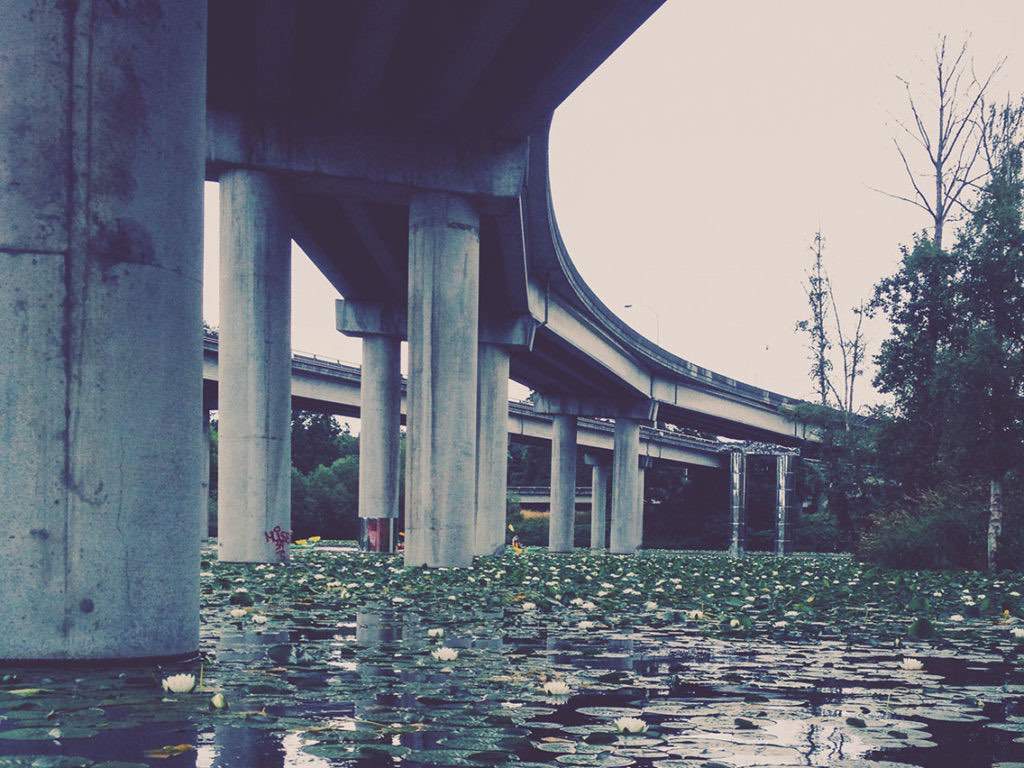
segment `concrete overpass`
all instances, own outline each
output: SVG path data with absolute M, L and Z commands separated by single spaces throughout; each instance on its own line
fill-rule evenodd
M 502 544 L 509 376 L 542 394 L 537 409 L 552 418 L 552 550 L 571 549 L 579 419 L 613 418 L 613 465 L 593 470 L 610 494 L 612 552 L 631 553 L 640 541 L 641 427 L 655 420 L 794 447 L 809 434 L 794 417 L 794 401 L 693 365 L 640 336 L 608 310 L 583 282 L 564 249 L 552 209 L 547 170 L 547 131 L 554 109 L 659 6 L 659 0 L 456 0 L 442 3 L 312 0 L 156 0 L 116 3 L 9 0 L 0 29 L 0 257 L 0 318 L 8 332 L 0 337 L 0 493 L 8 513 L 3 552 L 5 599 L 0 605 L 0 659 L 83 659 L 174 656 L 194 652 L 198 643 L 198 536 L 202 499 L 202 181 L 218 180 L 221 193 L 219 555 L 224 560 L 254 562 L 287 558 L 290 521 L 290 239 L 295 238 L 344 297 L 337 329 L 362 338 L 360 514 L 379 535 L 397 516 L 398 429 L 401 418 L 400 343 L 408 342 L 406 564 L 460 567 Z M 734 526 L 743 529 L 742 452 L 731 453 Z M 789 454 L 779 453 L 779 552 L 784 551 Z
M 292 354 L 291 398 L 295 407 L 355 418 L 360 416 L 361 368 L 313 355 Z M 733 445 L 646 426 L 641 426 L 640 453 L 649 459 L 706 467 L 721 468 L 728 463 L 727 453 Z M 529 440 L 548 442 L 552 439 L 552 417 L 539 411 L 529 402 L 510 400 L 508 404 L 508 434 Z M 610 455 L 613 448 L 614 426 L 610 421 L 591 418 L 579 418 L 577 444 L 598 454 L 605 453 Z M 203 365 L 204 405 L 207 410 L 214 410 L 218 407 L 217 392 L 219 375 L 217 361 L 218 344 L 215 336 L 204 336 L 204 361 Z M 402 385 L 401 411 L 403 424 L 406 416 L 405 381 Z
M 510 494 L 518 499 L 519 503 L 525 507 L 546 507 L 551 505 L 551 486 L 523 486 L 509 489 Z M 578 486 L 575 491 L 575 504 L 577 508 L 583 505 L 588 506 L 592 503 L 593 494 L 591 486 Z

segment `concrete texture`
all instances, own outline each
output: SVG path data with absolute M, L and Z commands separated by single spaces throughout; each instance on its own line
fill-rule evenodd
M 474 553 L 478 555 L 494 555 L 504 552 L 507 508 L 509 352 L 505 347 L 481 342 L 478 347 L 477 421 L 476 513 Z
M 637 482 L 637 504 L 634 535 L 635 546 L 638 550 L 643 544 L 643 523 L 645 504 L 645 489 L 646 467 L 642 462 L 638 469 Z
M 548 549 L 553 552 L 571 552 L 574 545 L 574 534 L 577 458 L 577 437 L 576 417 L 572 415 L 554 415 L 552 424 L 551 465 L 551 500 L 549 520 L 549 534 Z
M 400 433 L 401 376 L 400 371 L 400 338 L 391 336 L 369 335 L 362 339 L 362 374 L 360 392 L 359 478 L 358 515 L 362 518 L 398 518 L 399 509 Z
M 198 505 L 202 433 L 196 412 L 201 402 L 201 252 L 206 3 L 192 0 L 155 0 L 145 4 L 25 2 L 0 2 L 0 375 L 0 491 L 3 534 L 0 549 L 0 659 L 95 659 L 178 655 L 194 651 L 198 643 Z
M 787 511 L 788 513 L 788 496 L 792 485 L 791 470 L 791 459 L 790 455 L 778 454 L 776 459 L 776 534 L 775 551 L 777 555 L 786 555 L 789 549 Z
M 605 549 L 607 537 L 607 510 L 608 488 L 610 476 L 609 468 L 605 465 L 595 463 L 592 468 L 591 521 L 590 549 Z
M 617 418 L 615 424 L 615 435 L 613 461 L 611 526 L 610 537 L 610 552 L 618 554 L 634 553 L 638 545 L 636 538 L 636 520 L 638 504 L 639 465 L 639 439 L 640 425 L 636 420 L 625 418 Z
M 209 536 L 210 516 L 210 506 L 209 502 L 210 492 L 210 449 L 211 445 L 210 412 L 204 407 L 201 411 L 201 420 L 202 438 L 200 450 L 200 456 L 201 469 L 200 473 L 199 504 L 200 513 L 199 518 L 199 531 L 200 539 L 205 539 Z
M 290 243 L 287 200 L 278 182 L 265 173 L 234 169 L 221 175 L 220 272 L 219 402 L 218 553 L 223 562 L 274 562 L 282 558 L 282 552 L 272 539 L 274 532 L 290 532 L 290 483 L 291 461 L 290 436 L 291 400 L 290 304 L 291 296 Z
M 409 382 L 407 388 L 408 416 L 406 482 L 406 528 L 405 561 L 406 565 L 469 566 L 473 558 L 476 497 L 476 443 L 479 289 L 479 214 L 467 200 L 453 195 L 426 192 L 415 195 L 410 202 L 408 318 Z
M 742 451 L 732 451 L 729 455 L 730 528 L 730 535 L 729 554 L 736 558 L 743 554 L 745 546 L 745 508 L 746 496 L 745 489 L 746 457 Z

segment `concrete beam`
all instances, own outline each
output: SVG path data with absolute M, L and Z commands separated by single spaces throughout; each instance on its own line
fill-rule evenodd
M 346 299 L 336 299 L 336 329 L 349 337 L 360 337 L 379 335 L 394 337 L 400 341 L 406 338 L 408 321 L 405 309 L 384 303 Z
M 420 137 L 386 137 L 378 134 L 342 133 L 295 123 L 288 118 L 252 118 L 211 109 L 207 117 L 207 179 L 216 180 L 230 167 L 257 170 L 301 179 L 307 188 L 317 188 L 343 196 L 375 200 L 408 201 L 420 190 L 472 196 L 486 212 L 495 201 L 519 198 L 525 190 L 528 148 L 526 141 L 457 141 Z
M 480 342 L 494 345 L 498 345 L 508 349 L 517 349 L 532 350 L 538 322 L 530 315 L 519 315 L 510 317 L 481 319 L 479 334 Z
M 561 396 L 536 395 L 534 399 L 534 408 L 539 413 L 549 415 L 570 415 L 603 418 L 627 418 L 632 420 L 653 422 L 657 416 L 657 403 L 652 400 L 628 401 L 623 400 Z

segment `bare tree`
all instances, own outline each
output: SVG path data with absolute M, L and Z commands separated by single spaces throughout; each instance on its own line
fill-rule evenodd
M 831 345 L 827 331 L 828 304 L 827 299 L 828 288 L 824 267 L 824 237 L 820 229 L 815 233 L 813 243 L 810 247 L 814 257 L 811 267 L 807 273 L 807 281 L 804 286 L 811 315 L 810 319 L 798 322 L 796 328 L 808 335 L 809 358 L 811 363 L 810 372 L 820 404 L 826 407 L 829 403 L 830 387 L 829 375 L 832 365 L 829 355 Z
M 825 266 L 825 238 L 820 229 L 815 233 L 810 249 L 814 257 L 804 287 L 810 311 L 810 319 L 796 323 L 797 330 L 807 334 L 811 376 L 821 405 L 834 407 L 842 413 L 844 428 L 849 431 L 851 417 L 856 411 L 856 385 L 862 373 L 866 347 L 863 329 L 865 306 L 863 301 L 852 310 L 857 321 L 852 334 L 848 336 L 845 332 L 834 289 Z M 835 369 L 832 359 L 832 350 L 838 351 L 842 374 L 841 384 L 837 386 L 833 373 Z M 832 342 L 834 336 L 839 344 Z
M 931 220 L 936 250 L 941 251 L 945 225 L 956 209 L 965 207 L 965 192 L 986 175 L 987 170 L 977 172 L 978 160 L 984 149 L 984 97 L 991 82 L 1005 60 L 999 62 L 983 81 L 974 76 L 966 58 L 967 42 L 963 43 L 955 56 L 947 51 L 947 39 L 944 35 L 939 41 L 934 54 L 936 111 L 934 124 L 930 125 L 923 119 L 909 79 L 899 77 L 905 88 L 913 125 L 897 119 L 897 123 L 909 139 L 923 150 L 930 168 L 926 173 L 916 173 L 898 136 L 892 138 L 914 191 L 913 196 L 883 193 L 914 205 L 926 212 Z

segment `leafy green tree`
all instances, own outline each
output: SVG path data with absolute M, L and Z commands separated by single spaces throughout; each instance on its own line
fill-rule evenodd
M 992 110 L 986 121 L 986 155 L 990 164 L 988 178 L 955 247 L 960 270 L 958 310 L 959 332 L 955 353 L 943 358 L 940 380 L 947 383 L 954 402 L 949 414 L 957 441 L 950 446 L 952 455 L 989 482 L 990 491 L 987 560 L 989 569 L 996 568 L 1002 523 L 1003 482 L 1009 470 L 1021 461 L 1024 441 L 1024 247 L 1024 185 L 1020 129 L 1024 114 L 1024 102 Z
M 341 426 L 333 415 L 293 409 L 291 429 L 292 464 L 302 472 L 308 474 L 320 465 L 330 466 L 339 457 L 358 454 L 357 440 L 351 433 L 347 425 Z

